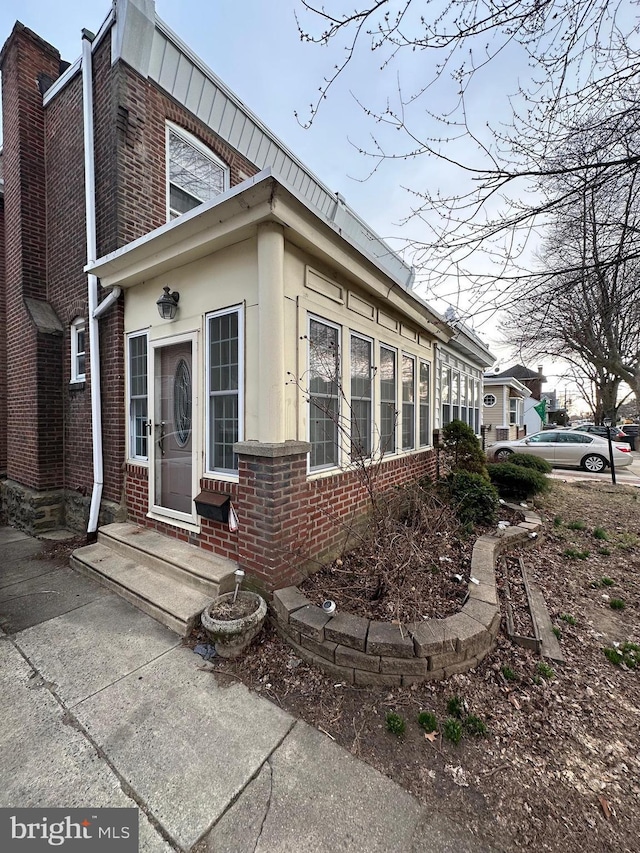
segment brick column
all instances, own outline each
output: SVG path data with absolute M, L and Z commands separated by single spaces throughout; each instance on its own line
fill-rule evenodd
M 259 588 L 269 593 L 276 589 L 298 583 L 301 578 L 299 566 L 306 561 L 306 553 L 308 516 L 305 498 L 306 491 L 307 457 L 311 447 L 308 442 L 290 441 L 275 443 L 247 441 L 238 443 L 233 447 L 239 458 L 239 477 L 237 511 L 239 523 L 238 536 L 238 562 Z

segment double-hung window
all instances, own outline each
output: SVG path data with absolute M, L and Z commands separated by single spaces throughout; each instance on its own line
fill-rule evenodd
M 310 318 L 308 339 L 309 345 L 308 355 L 309 373 L 309 439 L 311 444 L 310 465 L 311 469 L 327 468 L 338 465 L 338 430 L 340 413 L 339 398 L 340 377 L 339 373 L 340 355 L 339 350 L 340 328 L 314 318 Z
M 509 422 L 511 425 L 515 425 L 519 424 L 519 399 L 515 397 L 511 397 L 509 400 Z
M 379 367 L 380 381 L 380 454 L 391 453 L 396 451 L 397 386 L 396 351 L 384 346 L 380 346 L 380 363 Z
M 147 334 L 132 335 L 128 338 L 129 408 L 129 455 L 131 459 L 148 460 L 148 386 L 147 382 L 148 372 L 148 355 Z
M 415 448 L 415 361 L 413 357 L 403 354 L 402 357 L 402 449 L 406 450 Z
M 443 368 L 442 373 L 441 383 L 442 425 L 444 428 L 451 420 L 451 398 L 452 376 L 452 370 L 449 368 Z
M 419 440 L 420 446 L 427 446 L 430 442 L 429 438 L 430 432 L 430 365 L 426 362 L 420 360 L 419 369 Z
M 71 322 L 71 383 L 84 382 L 86 378 L 86 327 L 84 318 L 78 317 Z
M 236 475 L 238 467 L 237 455 L 233 452 L 233 445 L 242 438 L 242 420 L 243 416 L 242 391 L 244 382 L 243 371 L 242 309 L 236 308 L 207 315 L 207 382 L 208 410 L 207 469 L 211 472 Z
M 352 334 L 350 350 L 351 394 L 351 453 L 352 459 L 365 458 L 371 456 L 372 442 L 373 371 L 372 356 L 372 341 Z
M 229 188 L 229 167 L 195 137 L 174 125 L 167 125 L 168 218 L 172 219 L 212 199 Z

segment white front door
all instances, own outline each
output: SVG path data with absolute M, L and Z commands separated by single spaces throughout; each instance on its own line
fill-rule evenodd
M 195 414 L 194 339 L 182 338 L 176 341 L 153 343 L 152 369 L 153 373 L 153 417 L 151 434 L 150 461 L 151 472 L 150 483 L 150 504 L 152 512 L 184 521 L 196 523 L 194 503 L 197 441 L 194 432 L 196 421 Z

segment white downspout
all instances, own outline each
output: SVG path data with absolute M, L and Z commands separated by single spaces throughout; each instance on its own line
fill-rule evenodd
M 88 273 L 88 315 L 90 358 L 93 466 L 93 484 L 87 534 L 94 533 L 97 529 L 104 480 L 103 467 L 99 335 L 99 327 L 96 311 L 98 307 L 98 278 L 94 275 Z M 88 264 L 96 260 L 95 174 L 92 75 L 92 47 L 90 35 L 87 30 L 83 30 L 82 51 L 82 72 L 83 94 L 85 193 L 87 259 Z
M 93 318 L 98 319 L 110 309 L 113 304 L 117 301 L 121 293 L 121 287 L 115 286 L 109 291 L 107 295 L 93 312 Z

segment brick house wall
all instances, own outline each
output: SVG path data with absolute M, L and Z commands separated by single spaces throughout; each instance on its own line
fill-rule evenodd
M 6 348 L 7 344 L 6 325 L 0 322 L 0 479 L 6 475 L 7 465 L 7 370 Z M 6 316 L 6 304 L 5 259 L 4 203 L 4 195 L 0 195 L 0 316 Z M 0 156 L 0 168 L 2 163 Z
M 12 485 L 5 489 L 5 505 L 19 525 L 37 532 L 40 516 L 46 525 L 85 528 L 93 482 L 92 459 L 89 343 L 87 339 L 86 382 L 70 385 L 70 324 L 78 315 L 88 321 L 84 195 L 82 80 L 78 73 L 43 107 L 42 90 L 61 73 L 58 51 L 18 24 L 2 54 L 6 228 L 6 285 L 0 293 L 7 305 L 6 382 L 6 421 L 7 475 Z M 367 511 L 367 494 L 355 471 L 307 479 L 307 447 L 299 441 L 271 453 L 246 446 L 240 453 L 239 482 L 231 484 L 204 479 L 200 487 L 230 494 L 240 520 L 237 533 L 223 524 L 203 519 L 199 535 L 164 522 L 148 519 L 148 472 L 145 466 L 126 464 L 124 296 L 99 322 L 104 463 L 103 523 L 125 509 L 129 519 L 237 561 L 267 590 L 295 583 L 316 558 L 339 552 L 348 540 L 348 520 Z M 192 133 L 229 165 L 232 187 L 259 170 L 170 97 L 121 61 L 111 66 L 111 40 L 107 35 L 93 53 L 97 252 L 102 257 L 166 223 L 166 120 Z M 433 450 L 382 462 L 377 486 L 383 492 L 408 480 L 436 473 Z M 39 495 L 51 503 L 52 510 L 34 509 Z M 21 510 L 20 501 L 33 507 L 31 513 Z

